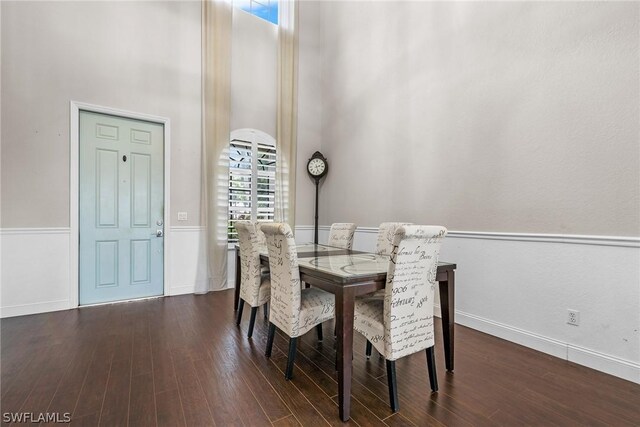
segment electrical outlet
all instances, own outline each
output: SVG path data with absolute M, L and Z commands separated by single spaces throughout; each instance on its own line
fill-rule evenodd
M 187 221 L 188 219 L 188 213 L 186 212 L 178 212 L 177 214 L 178 218 L 178 221 Z
M 568 311 L 567 324 L 575 326 L 579 326 L 580 320 L 580 312 L 576 310 L 568 309 Z

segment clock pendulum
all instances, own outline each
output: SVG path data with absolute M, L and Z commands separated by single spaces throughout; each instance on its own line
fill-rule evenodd
M 307 171 L 314 180 L 316 189 L 315 198 L 315 226 L 314 243 L 318 244 L 318 203 L 319 200 L 318 195 L 318 187 L 320 180 L 328 173 L 328 166 L 327 159 L 318 151 L 316 151 L 309 160 L 307 164 Z

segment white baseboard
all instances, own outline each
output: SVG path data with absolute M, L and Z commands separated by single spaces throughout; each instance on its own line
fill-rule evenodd
M 66 310 L 70 309 L 68 299 L 63 300 L 42 302 L 28 304 L 9 306 L 5 306 L 0 309 L 0 317 L 4 318 L 27 315 Z
M 595 351 L 552 339 L 513 327 L 456 310 L 455 317 L 456 323 L 524 346 L 544 353 L 631 381 L 640 384 L 640 364 L 603 354 Z
M 610 356 L 605 354 L 600 353 L 584 348 L 568 344 L 567 347 L 567 360 L 588 367 L 640 384 L 640 364 Z
M 184 285 L 182 286 L 175 286 L 170 288 L 168 295 L 171 296 L 190 294 L 194 293 L 195 289 L 195 285 Z

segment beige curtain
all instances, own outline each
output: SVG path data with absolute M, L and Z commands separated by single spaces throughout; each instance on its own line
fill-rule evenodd
M 276 167 L 276 194 L 275 215 L 276 221 L 287 222 L 295 231 L 295 190 L 297 130 L 297 91 L 298 69 L 298 6 L 296 0 L 281 0 L 279 5 L 277 96 L 277 115 L 276 148 L 278 157 Z
M 196 286 L 196 293 L 204 293 L 225 288 L 227 284 L 227 260 L 228 244 L 227 237 L 228 195 L 230 116 L 232 10 L 231 1 L 222 0 L 203 0 L 202 11 L 202 123 L 204 195 L 204 207 L 207 224 L 206 245 L 207 243 L 209 281 Z

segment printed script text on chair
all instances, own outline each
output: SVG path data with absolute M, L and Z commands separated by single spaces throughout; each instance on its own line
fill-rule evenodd
M 235 221 L 235 227 L 238 234 L 240 253 L 241 270 L 240 297 L 237 319 L 237 324 L 240 325 L 245 301 L 251 306 L 251 315 L 248 333 L 248 337 L 251 338 L 258 308 L 269 302 L 271 291 L 271 286 L 269 272 L 264 270 L 260 265 L 259 240 L 255 224 L 249 221 Z
M 265 222 L 257 222 L 255 223 L 259 246 L 260 248 L 266 250 L 266 238 L 264 234 L 261 229 L 261 225 Z M 269 267 L 263 264 L 261 267 L 262 274 L 269 274 Z M 268 304 L 264 304 L 264 318 L 268 320 Z
M 380 224 L 378 231 L 376 245 L 375 253 L 378 255 L 390 255 L 393 247 L 393 238 L 395 234 L 396 229 L 402 226 L 412 225 L 411 223 L 399 222 L 385 222 Z
M 395 222 L 382 222 L 379 227 L 377 237 L 375 253 L 382 256 L 386 256 L 390 255 L 393 247 L 393 238 L 397 229 L 402 226 L 411 225 L 411 223 Z M 385 290 L 381 289 L 372 294 L 366 296 L 365 298 L 384 299 L 385 294 Z M 371 343 L 367 340 L 365 353 L 367 358 L 370 358 L 372 347 Z
M 333 223 L 330 229 L 328 241 L 327 245 L 335 247 L 351 250 L 353 245 L 354 235 L 356 227 L 355 223 Z
M 335 304 L 334 295 L 316 288 L 301 288 L 300 276 L 295 242 L 292 231 L 288 224 L 282 223 L 262 224 L 262 229 L 266 235 L 271 277 L 271 304 L 269 316 L 269 331 L 265 355 L 270 358 L 276 326 L 290 337 L 288 360 L 284 379 L 291 380 L 296 352 L 297 338 L 321 323 L 334 318 Z
M 395 360 L 426 349 L 428 369 L 432 391 L 437 391 L 437 379 L 435 366 L 434 345 L 433 310 L 438 259 L 441 242 L 446 233 L 446 228 L 438 226 L 402 226 L 397 229 L 393 238 L 393 246 L 390 257 L 384 299 L 358 298 L 355 304 L 354 329 L 362 334 L 386 359 L 387 375 L 391 408 L 395 413 L 399 408 L 395 371 Z
M 255 225 L 258 242 L 259 245 L 266 248 L 266 237 L 263 232 L 261 228 L 264 223 L 265 225 L 265 222 L 256 222 Z

